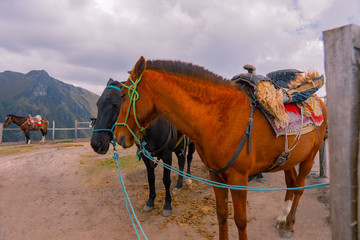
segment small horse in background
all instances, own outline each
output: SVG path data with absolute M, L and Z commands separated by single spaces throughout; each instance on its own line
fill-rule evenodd
M 178 159 L 179 169 L 183 172 L 185 163 L 185 158 L 187 155 L 187 173 L 191 174 L 190 167 L 195 149 L 195 145 L 185 136 L 166 120 L 162 119 L 157 119 L 151 124 L 142 137 L 142 140 L 146 142 L 146 147 L 153 157 L 156 157 L 168 165 L 172 165 L 172 153 L 174 152 Z M 95 152 L 101 154 L 105 154 L 108 150 L 113 134 L 109 131 L 95 131 L 98 129 L 111 129 L 115 123 L 121 106 L 121 96 L 119 92 L 122 87 L 119 82 L 111 79 L 107 82 L 107 86 L 103 92 L 97 103 L 98 111 L 97 119 L 92 119 L 94 132 L 91 139 L 91 145 Z M 155 185 L 155 168 L 157 164 L 141 154 L 139 155 L 143 160 L 147 169 L 147 175 L 149 186 L 149 198 L 143 208 L 145 212 L 151 211 L 154 207 L 154 201 L 156 196 Z M 163 181 L 165 188 L 165 203 L 163 209 L 163 216 L 170 216 L 172 212 L 170 186 L 171 185 L 170 170 L 164 168 L 163 177 Z M 176 186 L 173 190 L 173 194 L 177 194 L 183 183 L 183 177 L 179 176 Z M 191 179 L 186 179 L 186 184 L 191 184 Z
M 30 122 L 29 118 L 25 117 L 21 117 L 9 114 L 5 119 L 4 123 L 4 127 L 6 127 L 11 123 L 13 123 L 19 126 L 22 132 L 23 131 L 24 132 L 27 144 L 30 144 L 31 140 L 30 139 L 30 131 L 36 131 L 40 130 L 41 134 L 42 134 L 41 143 L 45 143 L 45 138 L 47 131 L 47 127 L 49 126 L 49 122 L 45 119 L 41 119 L 41 125 L 38 125 Z
M 203 68 L 192 64 L 175 61 L 147 61 L 142 56 L 135 65 L 126 83 L 126 90 L 121 95 L 123 103 L 117 121 L 120 125 L 116 126 L 114 132 L 116 141 L 124 148 L 131 147 L 135 142 L 135 136 L 139 134 L 141 128 L 146 126 L 156 118 L 160 117 L 169 121 L 192 140 L 201 159 L 208 168 L 211 180 L 231 185 L 247 186 L 249 176 L 262 172 L 270 168 L 274 162 L 284 151 L 286 141 L 285 136 L 276 137 L 272 128 L 259 108 L 255 107 L 252 101 L 246 93 L 247 85 L 236 86 L 217 75 Z M 327 112 L 325 104 L 319 99 L 319 103 L 323 117 L 323 122 L 312 131 L 301 135 L 287 162 L 269 172 L 284 171 L 285 175 L 285 182 L 287 187 L 303 187 L 307 176 L 310 172 L 316 155 L 324 139 L 327 120 Z M 282 236 L 289 237 L 293 236 L 296 211 L 304 190 L 286 190 L 284 207 L 276 223 Z M 234 220 L 238 230 L 239 240 L 247 240 L 247 191 L 230 189 L 234 211 Z M 217 214 L 219 226 L 219 239 L 228 240 L 228 202 L 229 192 L 227 188 L 214 187 Z M 234 154 L 250 128 L 253 132 L 249 141 L 245 141 L 244 148 L 238 155 Z M 288 136 L 288 142 L 294 142 L 295 136 Z M 232 164 L 228 165 L 233 156 L 237 156 Z M 299 171 L 294 167 L 299 165 Z M 138 98 L 130 98 L 136 95 Z M 251 153 L 249 148 L 251 142 Z
M 10 124 L 13 123 L 20 127 L 21 131 L 23 131 L 25 135 L 27 145 L 28 143 L 29 145 L 31 141 L 30 138 L 30 131 L 36 131 L 40 130 L 42 134 L 42 138 L 41 143 L 45 143 L 45 137 L 47 133 L 47 128 L 49 124 L 47 120 L 43 118 L 41 120 L 41 124 L 39 124 L 31 123 L 30 119 L 27 117 L 21 117 L 9 114 L 6 118 L 4 122 L 4 127 L 6 127 Z

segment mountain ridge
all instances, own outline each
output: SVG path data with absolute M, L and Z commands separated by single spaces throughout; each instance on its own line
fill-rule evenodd
M 97 111 L 96 102 L 100 96 L 80 87 L 76 87 L 70 84 L 65 83 L 52 77 L 44 70 L 32 70 L 25 74 L 8 70 L 0 73 L 0 122 L 3 122 L 8 114 L 22 116 L 26 116 L 30 114 L 33 116 L 39 114 L 48 120 L 51 127 L 54 120 L 56 127 L 74 127 L 74 121 L 90 121 L 90 118 L 96 116 Z M 71 138 L 75 135 L 73 131 L 56 131 L 56 139 Z M 11 136 L 11 134 L 4 134 L 9 131 L 4 131 L 3 137 L 3 141 L 22 141 L 24 136 Z M 31 139 L 38 138 L 42 135 L 40 134 L 31 133 Z M 91 132 L 87 131 L 83 137 L 89 137 Z M 11 128 L 17 127 L 14 125 L 10 125 Z

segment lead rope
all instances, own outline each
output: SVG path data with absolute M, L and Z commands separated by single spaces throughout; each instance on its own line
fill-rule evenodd
M 144 147 L 147 143 L 142 143 L 143 147 L 141 149 L 138 153 L 139 154 L 141 153 L 146 157 L 158 164 L 168 169 L 181 176 L 194 180 L 198 181 L 211 186 L 217 187 L 237 190 L 258 191 L 270 191 L 291 190 L 296 190 L 313 189 L 319 187 L 330 185 L 330 183 L 323 183 L 306 186 L 302 187 L 282 188 L 261 188 L 245 186 L 237 185 L 229 185 L 224 183 L 218 182 L 213 181 L 205 178 L 197 177 L 191 175 L 169 165 L 161 161 L 154 159 L 151 155 Z
M 138 231 L 138 227 L 140 231 L 145 240 L 148 240 L 142 228 L 140 223 L 137 218 L 133 207 L 130 200 L 129 196 L 127 193 L 126 187 L 123 180 L 120 168 L 119 157 L 119 155 L 116 149 L 116 143 L 117 142 L 113 141 L 114 153 L 113 157 L 112 157 L 116 162 L 118 170 L 119 178 L 120 183 L 122 191 L 126 205 L 126 208 L 133 226 L 135 230 L 137 236 L 139 240 L 141 240 L 141 237 Z

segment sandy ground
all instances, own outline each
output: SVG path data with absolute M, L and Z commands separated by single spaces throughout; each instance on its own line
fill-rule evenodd
M 30 145 L 18 144 L 0 144 L 0 240 L 49 240 L 75 240 L 80 239 L 93 240 L 137 239 L 136 235 L 128 215 L 119 182 L 118 172 L 111 159 L 112 151 L 105 155 L 99 155 L 93 152 L 87 139 L 75 142 L 55 143 L 50 141 L 43 145 L 36 142 Z M 134 156 L 136 148 L 126 150 L 119 149 L 122 165 L 122 172 L 129 196 L 146 235 L 150 240 L 218 239 L 218 229 L 216 216 L 214 195 L 211 187 L 197 182 L 183 188 L 178 195 L 173 196 L 173 215 L 167 218 L 162 216 L 164 189 L 162 183 L 162 167 L 156 167 L 157 199 L 155 209 L 148 213 L 141 211 L 149 194 L 144 163 L 137 163 Z M 331 239 L 329 193 L 329 186 L 305 191 L 299 205 L 295 227 L 294 240 L 326 240 Z M 274 227 L 275 220 L 281 211 L 285 192 L 281 191 L 275 192 L 248 192 L 248 239 L 281 239 Z M 249 186 L 264 187 L 285 187 L 283 173 L 264 174 L 266 183 L 251 182 Z M 192 175 L 208 178 L 207 171 L 196 154 L 193 164 Z M 229 222 L 230 239 L 237 239 L 237 230 L 231 218 Z M 328 182 L 328 178 L 318 179 L 309 176 L 306 185 Z M 318 174 L 318 163 L 314 164 L 314 173 Z M 172 173 L 172 187 L 175 183 L 176 176 Z M 174 166 L 178 166 L 175 159 Z

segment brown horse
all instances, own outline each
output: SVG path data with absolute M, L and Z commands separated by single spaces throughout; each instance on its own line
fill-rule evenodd
M 8 115 L 5 120 L 4 123 L 4 127 L 6 127 L 11 123 L 13 123 L 20 127 L 20 129 L 24 132 L 26 139 L 26 143 L 30 145 L 31 140 L 30 139 L 30 131 L 35 131 L 40 130 L 42 134 L 42 138 L 41 143 L 45 143 L 45 137 L 47 132 L 47 128 L 49 124 L 47 120 L 42 118 L 41 123 L 42 121 L 42 126 L 41 126 L 34 124 L 29 123 L 28 118 L 26 117 L 21 117 L 13 115 Z
M 131 82 L 140 81 L 136 89 L 139 97 L 135 104 L 131 103 L 130 112 L 128 108 L 130 96 L 135 90 L 131 88 L 121 96 L 123 101 L 117 123 L 125 123 L 125 117 L 127 126 L 120 125 L 115 128 L 115 140 L 125 148 L 132 146 L 135 140 L 134 136 L 130 133 L 129 128 L 137 135 L 142 135 L 139 126 L 146 127 L 157 117 L 161 117 L 170 121 L 193 141 L 200 158 L 209 169 L 217 170 L 223 168 L 231 159 L 241 140 L 250 119 L 251 103 L 247 95 L 221 77 L 201 67 L 186 63 L 170 61 L 146 61 L 142 56 L 137 62 L 125 86 L 135 85 Z M 276 158 L 285 150 L 285 136 L 276 137 L 270 125 L 261 111 L 255 107 L 253 118 L 252 150 L 250 155 L 248 150 L 249 142 L 247 141 L 236 161 L 229 169 L 216 177 L 210 174 L 210 178 L 216 182 L 219 178 L 224 184 L 248 186 L 248 176 L 262 172 L 271 166 Z M 305 179 L 310 172 L 316 155 L 324 139 L 327 118 L 326 105 L 321 101 L 321 106 L 324 118 L 323 124 L 313 131 L 303 135 L 291 153 L 287 163 L 272 171 L 284 170 L 286 187 L 301 187 L 305 185 Z M 281 234 L 287 237 L 292 236 L 296 210 L 303 190 L 287 190 L 285 196 L 285 204 L 277 223 Z M 246 227 L 247 223 L 246 204 L 248 191 L 230 190 L 234 209 L 234 219 L 238 229 L 239 239 L 247 239 Z M 228 189 L 214 187 L 219 228 L 219 239 L 228 239 Z M 293 141 L 295 136 L 288 136 L 289 143 Z M 299 172 L 294 168 L 299 163 Z

